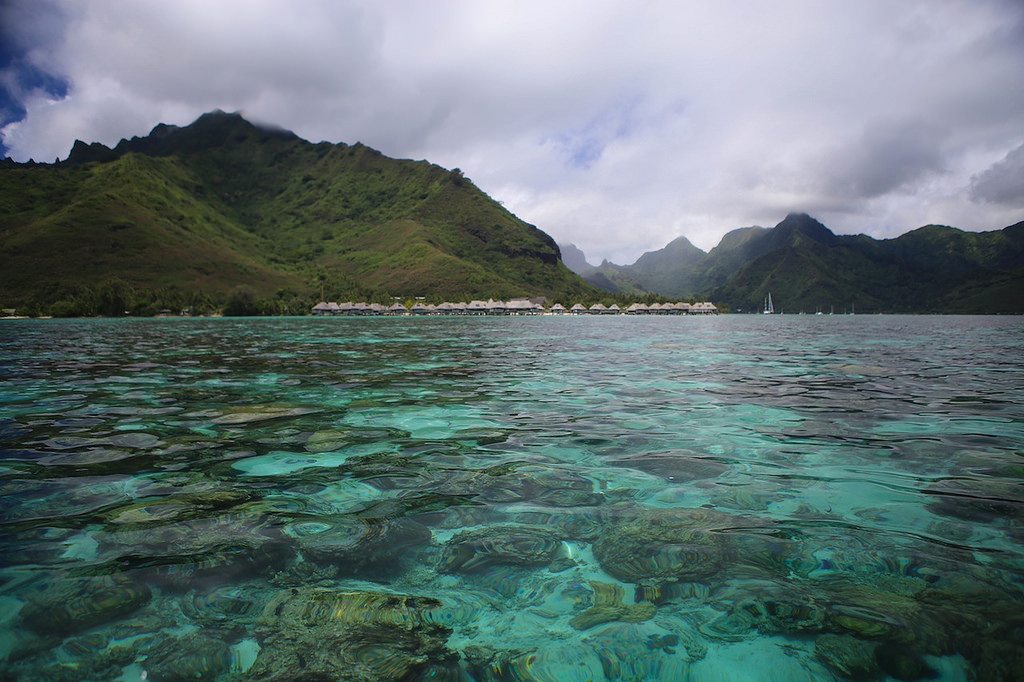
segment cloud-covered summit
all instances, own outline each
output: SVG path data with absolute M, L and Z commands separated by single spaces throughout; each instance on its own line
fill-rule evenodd
M 559 3 L 454 1 L 441 3 L 312 0 L 138 1 L 7 0 L 0 5 L 4 37 L 0 65 L 3 146 L 15 160 L 64 158 L 75 139 L 114 145 L 121 137 L 144 134 L 158 122 L 185 125 L 209 109 L 240 110 L 251 120 L 280 125 L 307 139 L 365 143 L 395 157 L 420 158 L 464 170 L 480 187 L 560 241 L 576 243 L 595 258 L 628 262 L 682 235 L 707 250 L 729 229 L 748 224 L 773 224 L 792 210 L 812 212 L 838 232 L 890 237 L 931 221 L 987 231 L 1019 221 L 1024 214 L 1020 188 L 1024 103 L 1024 47 L 1024 5 L 1010 0 L 865 2 L 641 3 L 571 0 Z

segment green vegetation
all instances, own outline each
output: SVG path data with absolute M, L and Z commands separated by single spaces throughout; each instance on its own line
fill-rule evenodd
M 707 254 L 682 238 L 626 267 L 605 263 L 579 277 L 562 263 L 557 246 L 547 234 L 517 218 L 477 188 L 458 168 L 448 170 L 424 161 L 395 160 L 361 144 L 308 143 L 289 132 L 254 126 L 237 115 L 213 112 L 182 128 L 160 124 L 147 137 L 121 141 L 115 148 L 76 142 L 67 161 L 50 164 L 0 162 L 0 306 L 24 314 L 83 315 L 228 314 L 306 314 L 320 298 L 385 303 L 422 297 L 432 301 L 545 296 L 566 305 L 712 299 L 722 310 L 757 311 L 769 290 L 785 312 L 1024 312 L 1024 222 L 997 232 L 973 233 L 930 225 L 892 240 L 836 235 L 809 216 L 794 213 L 774 228 L 743 228 L 729 233 Z
M 515 217 L 473 185 L 459 169 L 447 170 L 424 161 L 394 160 L 360 144 L 309 143 L 288 132 L 255 127 L 237 115 L 214 112 L 183 128 L 159 125 L 147 137 L 124 140 L 113 149 L 77 142 L 67 160 L 56 164 L 0 163 L 0 304 L 38 313 L 82 315 L 224 310 L 225 314 L 304 314 L 323 295 L 332 300 L 390 301 L 392 296 L 433 296 L 452 298 L 543 296 L 562 299 L 596 294 L 595 289 L 563 266 L 552 238 Z
M 1024 222 L 993 232 L 974 233 L 943 226 L 927 226 L 890 240 L 876 240 L 866 236 L 837 236 L 808 215 L 792 214 L 774 228 L 742 228 L 728 233 L 717 247 L 705 254 L 681 238 L 658 252 L 647 253 L 631 266 L 603 265 L 584 274 L 588 281 L 604 289 L 627 293 L 645 289 L 673 296 L 705 295 L 720 307 L 745 312 L 759 311 L 769 290 L 777 308 L 786 312 L 931 313 L 1024 313 Z

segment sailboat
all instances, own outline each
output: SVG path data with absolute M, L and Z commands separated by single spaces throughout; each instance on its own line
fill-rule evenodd
M 769 292 L 766 298 L 764 307 L 763 314 L 772 314 L 775 312 L 772 300 L 771 293 Z

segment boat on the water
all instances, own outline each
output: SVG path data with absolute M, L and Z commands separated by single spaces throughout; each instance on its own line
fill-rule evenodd
M 770 291 L 765 300 L 763 314 L 772 314 L 775 312 L 772 299 Z

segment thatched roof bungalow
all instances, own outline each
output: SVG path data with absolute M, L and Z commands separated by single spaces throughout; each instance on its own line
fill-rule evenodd
M 493 299 L 488 299 L 487 304 L 487 314 L 494 315 L 502 315 L 507 313 L 508 309 L 506 303 L 502 301 L 496 301 Z
M 478 300 L 472 300 L 467 304 L 466 311 L 467 314 L 478 315 L 486 315 L 488 310 L 488 305 L 486 302 Z
M 467 304 L 446 302 L 436 305 L 418 302 L 409 309 L 397 301 L 388 307 L 378 303 L 353 302 L 320 302 L 313 306 L 312 313 L 317 316 L 330 315 L 461 315 L 465 314 L 488 315 L 530 315 L 545 314 L 545 309 L 541 303 L 524 298 L 517 298 L 507 302 L 490 299 L 486 301 L 474 300 Z M 706 315 L 719 313 L 718 308 L 709 302 L 695 303 L 678 302 L 646 305 L 636 302 L 623 311 L 616 303 L 608 307 L 596 302 L 589 309 L 579 302 L 567 310 L 561 303 L 555 303 L 548 312 L 557 315 L 571 314 L 575 315 L 586 314 L 606 315 L 613 314 L 686 314 Z
M 525 298 L 518 298 L 507 301 L 506 308 L 508 314 L 525 315 L 530 315 L 539 314 L 544 312 L 544 307 Z
M 719 312 L 717 307 L 713 303 L 705 301 L 696 303 L 691 306 L 690 311 L 691 314 L 703 314 L 701 315 L 716 314 Z

